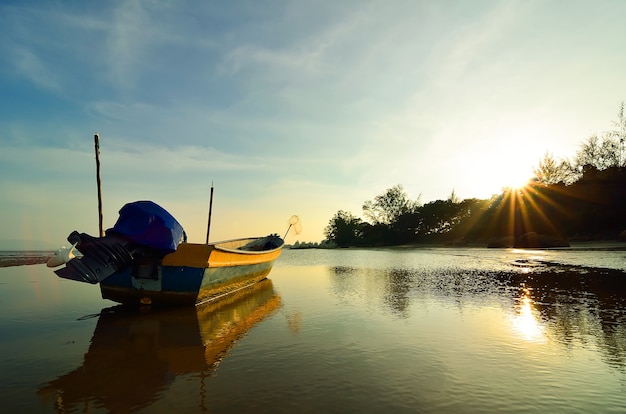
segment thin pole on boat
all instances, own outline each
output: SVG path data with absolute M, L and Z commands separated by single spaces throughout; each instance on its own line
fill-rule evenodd
M 96 177 L 97 181 L 98 201 L 99 228 L 100 237 L 104 237 L 103 226 L 102 200 L 102 194 L 100 172 L 100 161 L 99 156 L 100 152 L 99 143 L 99 136 L 97 132 L 94 135 L 95 152 L 96 160 Z
M 211 222 L 212 209 L 213 197 L 214 190 L 213 181 L 211 185 L 210 198 L 209 208 L 208 219 L 207 229 L 206 240 L 206 244 L 210 243 L 209 242 L 209 237 Z

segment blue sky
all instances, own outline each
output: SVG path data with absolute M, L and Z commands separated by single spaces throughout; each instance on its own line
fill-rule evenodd
M 486 198 L 528 176 L 547 150 L 557 157 L 571 157 L 589 135 L 611 129 L 621 102 L 626 99 L 625 1 L 484 1 L 153 1 L 74 2 L 0 1 L 0 178 L 1 240 L 38 240 L 57 247 L 73 229 L 97 234 L 97 209 L 93 133 L 100 133 L 105 227 L 112 227 L 122 204 L 143 198 L 156 201 L 177 217 L 193 241 L 204 242 L 211 181 L 215 186 L 211 240 L 284 232 L 292 213 L 301 217 L 303 233 L 289 236 L 286 242 L 322 240 L 324 227 L 339 209 L 361 216 L 361 204 L 397 184 L 423 202 L 447 198 L 453 190 L 461 198 Z

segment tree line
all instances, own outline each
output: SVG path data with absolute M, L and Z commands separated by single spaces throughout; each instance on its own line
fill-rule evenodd
M 534 169 L 535 177 L 522 189 L 506 188 L 489 199 L 472 198 L 459 200 L 453 191 L 447 200 L 438 200 L 422 204 L 419 198 L 411 200 L 401 185 L 395 185 L 373 199 L 364 202 L 362 207 L 364 219 L 340 209 L 330 220 L 324 231 L 325 241 L 321 244 L 341 247 L 395 245 L 415 243 L 447 243 L 451 244 L 484 243 L 493 245 L 530 247 L 538 243 L 546 247 L 563 245 L 568 240 L 616 239 L 624 235 L 626 228 L 626 163 L 624 155 L 624 142 L 626 134 L 626 121 L 623 102 L 613 129 L 600 135 L 593 135 L 583 142 L 573 158 L 557 160 L 547 152 Z

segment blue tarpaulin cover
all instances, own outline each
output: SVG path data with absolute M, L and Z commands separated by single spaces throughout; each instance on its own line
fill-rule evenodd
M 119 217 L 113 228 L 108 230 L 121 234 L 125 236 L 134 242 L 143 245 L 170 252 L 175 251 L 179 243 L 186 241 L 186 235 L 183 228 L 172 215 L 160 206 L 151 201 L 137 201 L 124 205 L 119 212 Z

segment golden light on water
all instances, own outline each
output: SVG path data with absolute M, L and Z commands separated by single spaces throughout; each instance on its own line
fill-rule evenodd
M 528 291 L 525 289 L 520 300 L 518 312 L 513 319 L 513 330 L 523 339 L 532 342 L 545 342 L 546 338 L 543 325 L 536 309 L 534 309 L 532 300 L 529 296 Z

